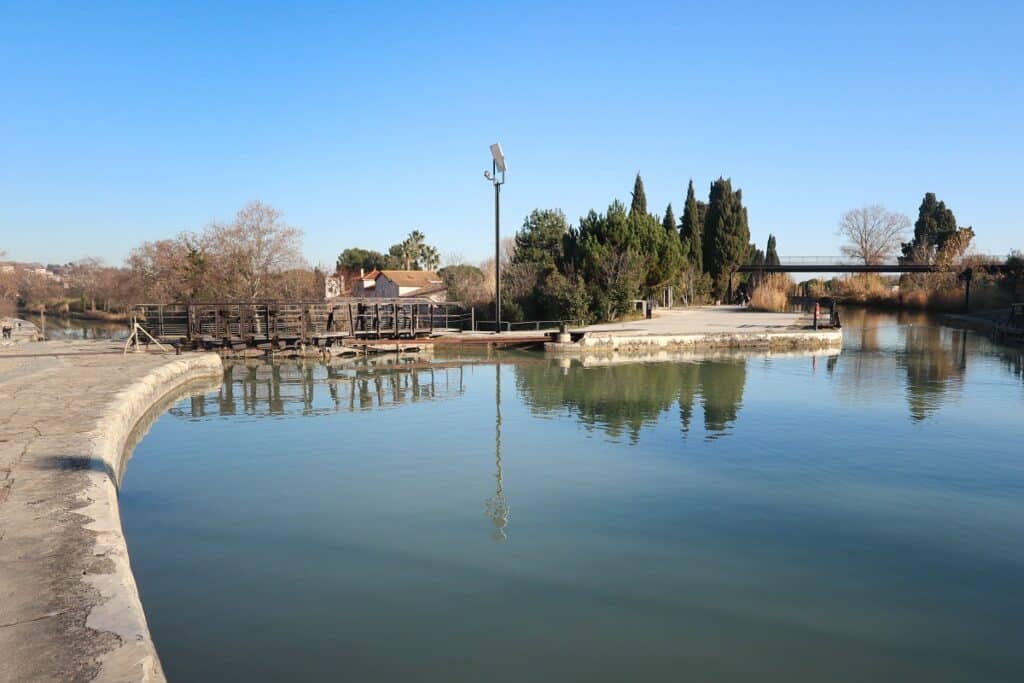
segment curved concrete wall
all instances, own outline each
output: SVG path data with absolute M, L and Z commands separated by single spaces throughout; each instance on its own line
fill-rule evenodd
M 14 438 L 4 442 L 0 467 L 7 465 L 7 475 L 0 482 L 0 622 L 0 680 L 164 680 L 160 662 L 150 636 L 130 564 L 119 516 L 117 489 L 131 448 L 142 431 L 167 407 L 184 394 L 219 387 L 223 372 L 220 358 L 213 354 L 167 356 L 82 352 L 83 342 L 66 343 L 51 355 L 39 348 L 33 358 L 0 356 L 0 394 L 14 410 L 0 409 L 0 426 Z M 53 347 L 51 342 L 32 346 Z

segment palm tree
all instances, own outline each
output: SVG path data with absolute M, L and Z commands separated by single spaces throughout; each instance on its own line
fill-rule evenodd
M 423 269 L 432 271 L 436 269 L 440 262 L 440 256 L 438 250 L 432 246 L 425 244 L 421 246 L 417 260 Z

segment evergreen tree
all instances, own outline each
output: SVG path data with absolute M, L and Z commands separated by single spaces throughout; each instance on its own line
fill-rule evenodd
M 780 265 L 780 260 L 777 252 L 776 239 L 774 235 L 770 233 L 768 240 L 765 256 L 765 265 Z
M 911 257 L 916 249 L 919 254 L 930 260 L 938 250 L 944 246 L 947 240 L 957 232 L 957 223 L 953 212 L 947 208 L 943 201 L 937 201 L 935 194 L 930 192 L 925 194 L 919 209 L 919 216 L 914 225 L 914 237 L 912 242 L 902 244 L 902 250 L 905 257 Z
M 748 250 L 750 255 L 749 259 L 749 263 L 754 266 L 763 266 L 769 264 L 767 258 L 766 253 L 757 248 L 755 244 L 750 244 Z M 754 272 L 749 275 L 749 283 L 755 288 L 761 284 L 765 276 L 763 272 Z
M 635 181 L 632 196 L 632 201 L 629 213 L 629 217 L 647 214 L 647 201 L 641 176 L 638 171 Z
M 696 201 L 692 178 L 688 187 L 687 196 L 680 228 L 680 237 L 689 244 L 690 261 L 697 273 L 703 273 L 703 249 L 702 244 L 703 228 L 702 213 L 699 207 L 700 202 Z
M 633 215 L 629 219 L 630 227 L 639 244 L 639 254 L 645 266 L 646 272 L 644 280 L 645 295 L 677 280 L 684 265 L 683 244 L 679 238 L 675 225 L 674 215 L 669 205 L 667 218 L 672 221 L 659 224 L 656 218 L 648 214 Z
M 595 316 L 602 319 L 611 319 L 630 310 L 630 300 L 637 298 L 646 276 L 646 265 L 641 255 L 641 245 L 635 227 L 635 222 L 630 220 L 622 203 L 617 200 L 610 205 L 606 214 L 598 214 L 592 209 L 587 216 L 580 219 L 579 229 L 572 231 L 572 240 L 577 244 L 569 251 L 577 254 L 579 271 L 589 291 Z
M 561 267 L 564 255 L 564 238 L 568 232 L 569 228 L 564 212 L 557 209 L 550 210 L 534 209 L 524 221 L 522 228 L 515 235 L 516 249 L 514 259 L 515 263 L 529 263 L 548 268 Z
M 704 245 L 704 266 L 712 277 L 716 296 L 721 299 L 726 296 L 730 275 L 749 255 L 749 229 L 746 209 L 742 204 L 742 195 L 741 190 L 732 191 L 731 180 L 719 177 L 711 186 L 705 224 Z
M 357 272 L 361 268 L 367 272 L 377 269 L 382 269 L 386 267 L 388 263 L 388 257 L 380 252 L 355 247 L 345 249 L 338 257 L 336 263 L 336 269 L 339 271 L 348 270 L 346 271 Z
M 677 234 L 677 228 L 676 221 L 671 203 L 669 203 L 666 209 L 666 212 L 662 222 L 663 228 L 674 236 Z

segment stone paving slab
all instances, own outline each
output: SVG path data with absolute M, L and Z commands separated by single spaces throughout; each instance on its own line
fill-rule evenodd
M 222 362 L 216 354 L 176 355 L 148 353 L 122 355 L 120 345 L 101 341 L 56 341 L 7 346 L 0 349 L 0 681 L 163 680 L 163 674 L 148 629 L 131 570 L 118 512 L 117 489 L 125 463 L 125 456 L 148 423 L 178 397 L 191 390 L 208 390 L 222 381 Z

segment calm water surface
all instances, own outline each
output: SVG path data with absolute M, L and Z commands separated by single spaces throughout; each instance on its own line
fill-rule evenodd
M 122 517 L 147 617 L 165 669 L 172 680 L 663 681 L 935 681 L 1024 680 L 1024 388 L 1022 352 L 995 346 L 979 335 L 935 326 L 927 317 L 848 313 L 842 354 L 718 356 L 703 360 L 587 366 L 528 354 L 444 357 L 402 365 L 234 365 L 220 391 L 182 401 L 160 418 L 136 450 L 121 490 Z
M 22 314 L 23 318 L 36 325 L 47 340 L 84 339 L 101 339 L 122 340 L 127 339 L 129 332 L 129 322 L 124 322 L 80 319 L 53 315 L 42 316 L 31 314 Z

